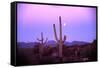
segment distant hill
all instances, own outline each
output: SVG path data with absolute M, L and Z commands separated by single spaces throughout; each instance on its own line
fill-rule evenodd
M 88 42 L 80 41 L 73 41 L 71 42 L 65 42 L 64 44 L 68 46 L 78 45 L 82 45 L 89 44 Z
M 56 46 L 57 42 L 56 44 L 56 41 L 52 40 L 50 40 L 45 44 L 53 47 Z
M 40 43 L 38 42 L 28 42 L 30 43 L 22 42 L 18 42 L 17 44 L 19 48 L 31 48 L 35 46 L 40 45 Z M 71 42 L 65 42 L 64 45 L 68 46 L 81 45 L 90 44 L 88 42 L 78 41 L 75 41 Z M 48 40 L 50 41 L 47 41 L 46 45 L 49 46 L 55 47 L 57 45 L 56 41 L 52 40 Z
M 39 43 L 37 42 L 28 42 L 30 43 L 22 42 L 18 42 L 17 44 L 19 48 L 31 48 L 35 46 L 35 45 L 39 45 Z

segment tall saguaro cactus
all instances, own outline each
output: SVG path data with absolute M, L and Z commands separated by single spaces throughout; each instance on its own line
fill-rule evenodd
M 41 39 L 37 38 L 37 39 L 40 43 L 39 50 L 40 59 L 42 57 L 43 51 L 43 45 L 45 45 L 48 39 L 46 37 L 46 41 L 45 39 L 44 41 L 43 32 L 41 32 Z
M 59 16 L 59 41 L 58 39 L 56 31 L 56 27 L 55 24 L 53 24 L 54 34 L 56 40 L 59 45 L 59 52 L 58 53 L 59 57 L 60 57 L 64 56 L 62 54 L 62 47 L 66 39 L 66 35 L 64 35 L 64 39 L 62 39 L 62 27 L 61 16 Z

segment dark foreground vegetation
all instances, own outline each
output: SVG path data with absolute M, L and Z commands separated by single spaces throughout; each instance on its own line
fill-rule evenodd
M 83 62 L 92 61 L 96 61 L 97 59 L 97 41 L 95 40 L 91 43 L 90 43 L 82 45 L 75 45 L 71 46 L 63 45 L 63 57 L 59 57 L 58 54 L 59 51 L 58 48 L 59 50 L 58 46 L 60 45 L 52 46 L 47 45 L 49 46 L 43 46 L 43 52 L 39 52 L 39 48 L 41 45 L 39 43 L 37 44 L 33 47 L 28 48 L 26 47 L 27 48 L 23 47 L 17 47 L 17 58 L 16 62 L 17 60 L 17 65 L 31 65 L 44 64 L 48 64 L 59 63 L 63 63 L 67 62 L 65 63 L 74 62 Z

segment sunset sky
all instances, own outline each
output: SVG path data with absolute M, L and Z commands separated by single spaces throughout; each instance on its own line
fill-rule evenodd
M 37 38 L 40 38 L 41 34 L 42 31 L 44 35 L 44 38 L 48 37 L 47 38 L 50 40 L 55 40 L 54 36 L 53 25 L 54 23 L 56 26 L 56 28 L 58 37 L 59 39 L 59 16 L 61 16 L 62 20 L 62 26 L 63 32 L 63 36 L 65 35 L 67 36 L 67 40 L 65 40 L 70 42 L 73 41 L 81 41 L 92 42 L 95 38 L 96 40 L 96 8 L 86 7 L 67 6 L 63 6 L 49 5 L 43 5 L 31 4 L 27 4 L 19 3 L 17 6 L 17 41 L 20 42 L 33 42 L 37 41 Z

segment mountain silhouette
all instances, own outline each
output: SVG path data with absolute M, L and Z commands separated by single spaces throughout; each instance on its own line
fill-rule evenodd
M 80 41 L 73 41 L 71 42 L 65 42 L 64 44 L 68 46 L 78 45 L 82 45 L 89 44 L 88 42 Z
M 56 46 L 57 42 L 56 44 L 56 41 L 52 40 L 48 40 L 50 41 L 47 41 L 46 45 L 52 46 L 52 47 Z
M 37 45 L 39 45 L 39 43 L 37 42 L 27 42 L 29 43 L 23 42 L 18 42 L 17 44 L 19 48 L 31 48 Z
M 41 44 L 38 42 L 27 42 L 29 43 L 23 42 L 18 42 L 17 44 L 19 48 L 34 48 L 32 47 L 37 46 Z M 81 45 L 90 44 L 87 42 L 79 41 L 75 41 L 69 42 L 65 41 L 64 45 L 68 46 Z M 49 42 L 48 40 L 44 46 L 47 45 L 45 46 L 50 46 L 55 47 L 57 44 L 57 42 L 53 40 L 49 40 Z

